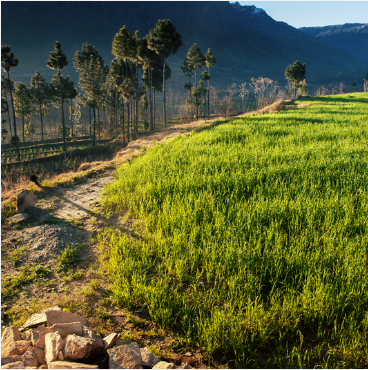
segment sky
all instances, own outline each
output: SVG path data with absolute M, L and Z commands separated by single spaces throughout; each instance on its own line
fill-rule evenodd
M 368 23 L 368 1 L 279 1 L 242 1 L 238 0 L 241 5 L 254 5 L 265 10 L 267 14 L 277 21 L 283 21 L 294 27 L 323 26 L 350 23 Z

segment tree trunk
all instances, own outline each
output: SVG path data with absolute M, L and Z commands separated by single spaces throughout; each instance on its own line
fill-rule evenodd
M 123 145 L 125 145 L 125 129 L 124 125 L 125 127 L 124 116 L 124 100 L 123 98 L 121 99 L 122 101 L 123 117 L 123 125 L 122 123 L 123 129 Z
M 20 160 L 20 156 L 19 143 L 17 139 L 16 122 L 15 111 L 11 85 L 10 78 L 10 73 L 8 70 L 8 75 L 10 94 L 12 107 L 13 115 L 14 133 L 15 140 L 16 146 L 17 156 L 19 162 Z
M 129 99 L 127 102 L 127 141 L 129 145 L 130 137 L 129 127 L 130 125 L 130 112 Z
M 42 106 L 41 103 L 39 106 L 40 112 L 41 128 L 41 141 L 43 144 L 44 138 L 43 122 Z
M 166 61 L 164 57 L 163 70 L 163 106 L 164 122 L 164 126 L 166 129 L 166 100 L 165 77 Z
M 137 135 L 138 131 L 138 111 L 139 93 L 139 87 L 138 70 L 138 63 L 136 63 L 136 70 L 137 86 L 136 86 L 137 88 L 135 104 L 136 104 L 135 115 L 136 127 L 135 132 Z
M 199 117 L 198 114 L 199 114 L 198 109 L 199 108 L 198 105 L 198 99 L 197 92 L 198 94 L 197 87 L 197 70 L 195 70 L 195 84 L 196 94 L 195 98 L 196 104 L 196 117 L 197 121 Z
M 156 91 L 154 87 L 153 90 L 153 126 L 155 130 L 155 99 Z
M 71 136 L 73 137 L 74 132 L 74 128 L 73 113 L 73 108 L 72 99 L 70 99 L 70 104 L 71 110 L 70 108 L 71 118 Z
M 100 122 L 99 109 L 97 109 L 97 113 L 98 117 L 97 119 L 98 123 L 98 138 L 100 141 Z
M 9 130 L 10 134 L 10 139 L 13 135 L 11 122 L 10 115 L 10 110 L 8 107 L 8 114 L 9 126 L 10 132 Z
M 61 116 L 62 120 L 63 138 L 63 152 L 66 152 L 66 133 L 64 116 L 63 99 L 62 87 L 61 80 L 61 73 L 59 69 L 59 80 L 60 88 L 61 106 Z
M 148 68 L 149 86 L 149 100 L 150 118 L 150 132 L 152 132 L 154 131 L 153 118 L 153 110 L 152 91 L 152 73 L 150 68 L 150 64 L 148 64 Z
M 25 135 L 24 130 L 25 132 L 25 120 L 23 115 L 22 120 L 22 131 L 23 145 L 24 147 L 25 141 Z
M 208 102 L 208 119 L 210 119 L 210 79 L 208 81 L 208 89 L 207 93 L 208 97 L 207 96 L 208 100 L 207 98 L 208 101 L 207 104 Z M 208 67 L 208 73 L 209 79 L 210 77 L 210 67 Z
M 92 125 L 91 112 L 91 108 L 88 108 L 89 116 L 89 136 L 92 140 Z
M 93 146 L 95 146 L 96 130 L 96 113 L 95 104 L 93 107 L 93 114 L 94 118 L 93 127 L 93 135 L 92 142 Z

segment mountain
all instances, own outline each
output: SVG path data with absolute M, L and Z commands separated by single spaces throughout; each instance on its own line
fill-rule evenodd
M 282 86 L 285 82 L 284 71 L 287 66 L 297 60 L 307 64 L 307 79 L 310 84 L 326 84 L 332 82 L 338 82 L 344 79 L 349 80 L 365 71 L 367 63 L 344 52 L 324 45 L 317 41 L 315 36 L 294 28 L 283 22 L 278 22 L 271 18 L 265 11 L 254 6 L 242 6 L 238 3 L 232 3 L 224 1 L 67 1 L 2 1 L 1 6 L 1 44 L 9 44 L 20 61 L 19 66 L 12 70 L 13 79 L 22 81 L 28 84 L 32 75 L 38 70 L 49 80 L 54 72 L 46 67 L 46 62 L 56 40 L 60 42 L 70 64 L 64 71 L 77 83 L 78 76 L 72 65 L 73 54 L 86 42 L 94 45 L 109 65 L 113 57 L 111 50 L 112 39 L 124 24 L 132 32 L 139 30 L 141 37 L 154 27 L 158 19 L 170 18 L 177 30 L 182 35 L 183 45 L 176 55 L 169 58 L 168 62 L 173 71 L 169 86 L 173 89 L 183 89 L 184 76 L 180 68 L 188 50 L 196 41 L 204 53 L 210 48 L 217 59 L 217 63 L 211 71 L 211 81 L 216 86 L 225 87 L 233 83 L 238 84 L 259 76 L 267 77 L 278 80 Z
M 347 23 L 342 25 L 333 25 L 322 27 L 307 27 L 299 28 L 299 30 L 315 37 L 316 40 L 323 44 L 340 50 L 346 52 L 355 57 L 364 60 L 368 63 L 368 23 L 364 24 L 353 24 Z

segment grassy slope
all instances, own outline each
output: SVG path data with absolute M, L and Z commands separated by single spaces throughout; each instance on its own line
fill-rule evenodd
M 132 238 L 109 230 L 100 236 L 100 244 L 109 245 L 108 268 L 117 302 L 128 307 L 143 305 L 154 321 L 179 331 L 184 346 L 201 346 L 210 356 L 223 355 L 235 360 L 229 366 L 312 367 L 359 367 L 368 365 L 367 335 L 368 331 L 368 247 L 367 219 L 368 199 L 368 93 L 304 99 L 302 108 L 270 114 L 247 116 L 149 149 L 145 155 L 119 169 L 116 182 L 108 188 L 104 202 L 107 209 L 122 212 L 128 210 L 136 219 L 140 237 Z

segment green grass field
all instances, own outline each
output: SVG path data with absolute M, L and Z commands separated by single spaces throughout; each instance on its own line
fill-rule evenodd
M 302 99 L 296 102 L 300 107 L 279 112 L 244 117 L 152 147 L 142 156 L 118 169 L 116 181 L 106 189 L 104 204 L 108 212 L 116 212 L 134 217 L 137 236 L 131 237 L 110 228 L 98 237 L 104 250 L 115 302 L 129 308 L 143 306 L 154 322 L 179 333 L 178 348 L 202 347 L 210 359 L 226 355 L 229 367 L 308 367 L 368 367 L 368 230 L 367 226 L 368 194 L 368 93 Z

